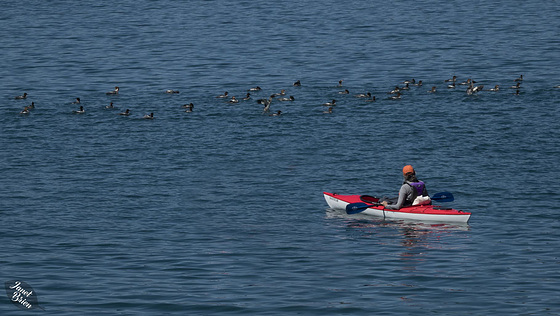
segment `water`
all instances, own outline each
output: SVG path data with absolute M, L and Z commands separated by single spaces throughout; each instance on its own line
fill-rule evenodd
M 47 315 L 105 314 L 110 315 L 214 314 L 499 315 L 554 315 L 559 313 L 559 221 L 558 122 L 560 45 L 559 36 L 560 6 L 552 1 L 546 9 L 524 1 L 501 3 L 409 2 L 376 3 L 324 1 L 257 3 L 246 1 L 191 1 L 183 3 L 144 0 L 113 2 L 21 1 L 5 5 L 0 15 L 0 116 L 1 136 L 0 205 L 2 254 L 0 269 L 3 282 L 19 279 L 32 286 Z M 395 195 L 401 183 L 400 168 L 412 163 L 431 193 L 452 191 L 456 200 L 448 206 L 473 212 L 469 225 L 384 221 L 359 215 L 350 216 L 328 209 L 322 191 L 350 194 Z M 448 91 L 443 80 L 455 75 L 462 81 L 473 78 L 488 89 L 499 83 L 502 90 L 467 96 L 463 87 Z M 283 90 L 297 101 L 272 103 L 271 110 L 284 112 L 280 117 L 265 116 L 255 100 Z M 387 92 L 405 79 L 423 80 L 424 85 L 405 92 L 399 101 L 387 100 Z M 234 106 L 214 97 L 226 91 L 239 98 L 256 85 L 264 89 Z M 6 296 L 0 306 L 2 315 L 21 314 Z M 370 91 L 378 98 L 370 104 L 352 95 Z M 510 87 L 521 73 L 525 79 L 518 97 Z M 323 103 L 336 98 L 334 113 L 325 115 Z M 79 96 L 87 113 L 72 114 L 79 107 L 70 103 Z M 37 107 L 27 116 L 18 113 L 33 101 Z M 186 114 L 180 105 L 193 102 L 195 111 Z M 104 95 L 116 85 L 122 89 L 118 96 Z M 143 121 L 142 116 L 152 111 L 157 119 Z M 128 117 L 116 115 L 128 107 L 133 113 Z M 25 91 L 29 94 L 28 100 L 13 100 Z M 179 89 L 181 94 L 167 95 L 165 89 Z M 437 85 L 436 95 L 425 92 Z M 104 109 L 112 101 L 117 109 Z M 347 88 L 351 95 L 337 94 Z M 291 85 L 301 79 L 302 87 Z

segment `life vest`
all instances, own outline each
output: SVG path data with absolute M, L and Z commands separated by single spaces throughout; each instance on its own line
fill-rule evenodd
M 422 196 L 422 194 L 424 190 L 425 185 L 424 182 L 420 181 L 416 182 L 410 182 L 406 181 L 407 184 L 413 187 L 414 195 L 413 193 L 412 201 L 410 202 L 414 201 L 417 196 Z

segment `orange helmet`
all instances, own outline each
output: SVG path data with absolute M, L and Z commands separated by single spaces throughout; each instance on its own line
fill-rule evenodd
M 415 172 L 412 166 L 410 165 L 405 165 L 407 166 L 403 167 L 403 175 L 406 175 L 410 173 L 414 174 Z

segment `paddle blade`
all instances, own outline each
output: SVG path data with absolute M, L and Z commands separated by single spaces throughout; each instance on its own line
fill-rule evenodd
M 431 198 L 432 200 L 440 202 L 450 202 L 454 201 L 454 197 L 453 197 L 452 193 L 448 192 L 442 192 L 434 194 Z
M 367 209 L 367 208 L 375 206 L 375 205 L 368 204 L 364 203 L 358 203 L 360 202 L 356 203 L 347 204 L 346 209 L 347 214 L 354 214 L 359 213 Z

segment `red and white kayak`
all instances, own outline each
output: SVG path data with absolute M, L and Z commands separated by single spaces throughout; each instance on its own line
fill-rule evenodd
M 467 223 L 472 213 L 434 205 L 421 205 L 404 207 L 398 210 L 392 210 L 386 209 L 382 206 L 377 206 L 373 205 L 360 213 L 364 214 L 376 216 L 386 219 L 399 219 L 423 221 L 451 222 L 458 223 Z M 323 192 L 326 201 L 331 209 L 340 210 L 345 211 L 348 204 L 354 203 L 365 202 L 361 199 L 362 195 L 344 195 L 333 193 Z

